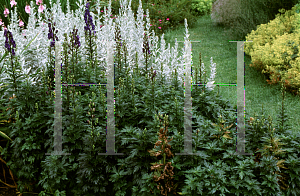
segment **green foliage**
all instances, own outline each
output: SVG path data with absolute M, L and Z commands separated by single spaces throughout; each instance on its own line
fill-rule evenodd
M 289 10 L 293 8 L 292 7 L 298 3 L 299 3 L 299 0 L 288 0 L 284 1 L 278 0 L 264 0 L 262 1 L 264 8 L 265 6 L 265 11 L 268 16 L 269 16 L 269 20 L 271 20 L 275 19 L 276 15 L 279 14 L 281 9 Z
M 194 0 L 194 4 L 193 2 L 192 7 L 193 10 L 197 10 L 198 13 L 199 11 L 200 15 L 210 14 L 209 13 L 211 12 L 212 6 L 212 0 Z
M 5 139 L 8 140 L 12 141 L 11 138 L 10 138 L 7 136 L 8 132 L 7 126 L 4 126 L 10 121 L 7 121 L 7 117 L 5 116 L 3 111 L 6 109 L 6 108 L 2 106 L 2 102 L 6 100 L 5 99 L 1 99 L 1 104 L 0 111 L 1 109 L 0 118 L 0 136 Z M 2 145 L 1 147 L 0 145 L 0 153 L 2 153 L 3 149 Z M 4 89 L 1 89 L 1 95 L 2 93 Z M 1 86 L 0 88 L 2 88 Z

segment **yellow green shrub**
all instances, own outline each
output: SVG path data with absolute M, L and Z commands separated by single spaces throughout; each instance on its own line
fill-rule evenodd
M 296 7 L 293 7 L 292 10 L 285 11 L 284 9 L 280 10 L 281 13 L 286 13 L 283 15 L 278 14 L 275 19 L 271 21 L 267 24 L 263 24 L 259 25 L 256 31 L 253 30 L 247 37 L 246 35 L 246 41 L 251 40 L 254 42 L 249 42 L 245 43 L 245 53 L 251 56 L 251 53 L 255 50 L 257 46 L 263 46 L 267 43 L 272 44 L 275 39 L 279 36 L 283 35 L 286 31 L 286 33 L 290 33 L 295 32 L 295 29 L 297 29 L 297 24 L 298 24 L 296 20 L 298 18 L 296 12 L 295 14 Z
M 270 78 L 273 82 L 271 83 L 276 83 L 279 81 L 278 76 L 287 80 L 286 85 L 299 88 L 300 86 L 300 61 L 298 56 L 299 50 L 300 41 L 299 18 L 300 20 L 299 14 L 295 12 L 297 6 L 293 6 L 292 10 L 286 11 L 283 9 L 279 11 L 285 14 L 278 14 L 275 19 L 266 24 L 259 25 L 256 31 L 252 31 L 249 35 L 245 36 L 247 41 L 251 40 L 254 42 L 245 42 L 245 53 L 251 56 L 252 62 L 260 62 L 263 64 L 262 73 L 267 73 L 271 74 Z
M 260 54 L 261 55 L 260 60 L 265 64 L 267 69 L 269 69 L 267 65 L 274 67 L 278 70 L 284 70 L 284 68 L 291 68 L 291 66 L 290 62 L 295 60 L 296 56 L 297 58 L 298 51 L 299 41 L 300 43 L 299 35 L 294 33 L 295 34 L 289 34 L 285 33 L 284 35 L 280 36 L 277 37 L 273 44 L 266 43 L 265 46 L 261 46 L 256 48 L 255 52 Z
M 290 84 L 290 86 L 294 87 L 298 87 L 299 89 L 300 85 L 300 57 L 298 57 L 293 61 L 291 61 L 291 64 L 292 68 L 291 68 L 286 72 L 284 77 Z

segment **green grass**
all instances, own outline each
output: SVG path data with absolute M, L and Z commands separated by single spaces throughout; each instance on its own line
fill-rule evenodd
M 201 40 L 201 42 L 192 42 L 193 65 L 199 65 L 199 52 L 201 52 L 203 62 L 207 71 L 207 77 L 210 77 L 210 58 L 213 57 L 213 62 L 217 64 L 217 71 L 215 79 L 215 84 L 225 84 L 236 83 L 237 79 L 237 44 L 228 41 L 236 41 L 234 40 L 229 40 L 228 35 L 223 27 L 213 25 L 209 14 L 204 16 L 200 16 L 194 28 L 187 27 L 190 35 L 189 39 L 192 41 L 197 40 Z M 263 109 L 266 114 L 271 116 L 274 122 L 281 109 L 282 99 L 281 88 L 281 84 L 270 85 L 266 81 L 267 77 L 259 71 L 248 65 L 251 64 L 251 57 L 245 54 L 245 109 L 250 116 L 254 117 L 254 113 L 259 114 L 263 104 Z M 295 96 L 289 92 L 286 91 L 284 105 L 289 119 L 287 122 L 291 127 L 292 130 L 295 134 L 300 132 L 300 112 L 296 112 L 300 110 L 299 97 Z M 175 47 L 175 38 L 179 41 L 184 41 L 185 33 L 185 27 L 183 23 L 182 26 L 174 30 L 168 31 L 164 36 L 167 48 L 169 42 L 171 47 Z M 230 86 L 220 85 L 219 90 L 220 94 L 225 98 L 229 100 L 231 104 L 237 105 L 236 86 Z M 178 48 L 185 47 L 183 42 L 178 42 Z M 213 89 L 217 92 L 218 88 Z

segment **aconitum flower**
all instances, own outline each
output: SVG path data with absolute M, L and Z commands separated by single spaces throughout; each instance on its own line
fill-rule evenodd
M 12 55 L 15 56 L 15 52 L 13 48 L 16 48 L 16 45 L 14 39 L 13 41 L 13 36 L 11 32 L 6 29 L 4 31 L 4 35 L 6 38 L 5 44 L 5 48 L 7 48 L 9 52 L 12 52 Z M 14 47 L 11 47 L 12 46 Z
M 156 75 L 156 69 L 153 73 L 151 79 L 153 83 L 153 80 Z
M 95 29 L 95 25 L 93 24 L 93 20 L 89 10 L 90 3 L 87 3 L 86 6 L 87 10 L 86 8 L 84 18 L 86 25 L 84 28 L 86 32 L 89 31 L 89 35 L 91 35 L 91 32 L 90 25 L 92 26 L 92 30 L 94 30 L 94 36 L 96 32 Z
M 73 39 L 75 42 L 75 44 L 72 40 L 71 43 L 72 41 L 72 46 L 74 47 L 78 47 L 77 48 L 81 46 L 81 44 L 79 40 L 79 35 L 77 35 L 78 31 L 79 30 L 74 28 L 72 33 L 73 37 Z
M 54 28 L 55 24 L 55 21 L 52 29 L 51 28 L 51 24 L 49 21 L 48 25 L 49 29 L 48 37 L 49 41 L 51 38 L 52 40 L 50 44 L 50 47 L 54 47 L 55 45 L 55 38 L 57 42 L 58 41 L 59 41 L 57 36 L 55 35 L 58 31 L 57 29 L 55 32 L 55 26 Z M 50 19 L 49 20 L 50 22 Z

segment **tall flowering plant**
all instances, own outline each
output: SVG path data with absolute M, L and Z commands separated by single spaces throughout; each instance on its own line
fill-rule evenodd
M 216 63 L 213 63 L 213 57 L 211 57 L 211 74 L 209 80 L 208 78 L 209 82 L 207 83 L 207 87 L 209 90 L 213 90 L 215 85 L 213 85 L 215 81 L 214 80 L 216 72 Z
M 14 57 L 15 55 L 14 47 L 15 49 L 16 47 L 16 45 L 14 40 L 13 37 L 12 33 L 7 31 L 7 29 L 5 29 L 4 33 L 5 39 L 6 37 L 5 43 L 5 47 L 7 50 L 5 54 L 1 59 L 0 62 L 0 64 L 6 55 L 7 57 L 7 55 L 10 51 Z M 4 139 L 11 140 L 12 142 L 11 138 L 8 137 L 5 133 L 0 131 L 0 133 L 1 137 L 6 138 Z M 5 16 L 6 17 L 7 17 L 8 11 L 7 7 L 4 12 Z M 0 16 L 0 25 L 4 26 L 4 22 L 3 24 L 2 20 Z M 0 152 L 4 151 L 3 150 L 3 149 L 0 145 Z M 13 3 L 12 6 L 14 5 Z M 3 116 L 2 114 L 1 116 Z
M 57 36 L 58 30 L 55 30 L 55 26 L 56 24 L 54 21 L 53 26 L 52 28 L 51 25 L 51 21 L 52 20 L 48 19 L 49 23 L 48 24 L 49 31 L 48 36 L 48 40 L 52 40 L 50 41 L 49 52 L 50 66 L 47 66 L 47 74 L 45 75 L 48 75 L 50 80 L 50 82 L 49 80 L 50 86 L 48 86 L 48 90 L 50 91 L 54 86 L 54 69 L 51 67 L 53 66 L 55 62 L 54 59 L 51 54 L 54 49 L 53 49 L 55 46 L 55 40 L 58 41 L 59 41 Z M 49 93 L 47 90 L 47 96 Z
M 14 39 L 13 41 L 13 37 L 12 33 L 6 30 L 4 32 L 4 35 L 6 39 L 5 44 L 5 48 L 7 48 L 8 52 L 11 52 L 13 56 L 15 56 L 15 52 L 14 49 L 12 49 L 17 47 L 16 46 Z M 14 48 L 10 47 L 13 46 L 13 47 Z
M 15 90 L 16 92 L 17 90 L 17 78 L 15 73 L 16 69 L 19 64 L 16 64 L 14 68 L 14 65 L 13 60 L 15 56 L 15 52 L 16 44 L 14 40 L 13 36 L 11 32 L 5 29 L 4 33 L 5 39 L 6 37 L 5 44 L 5 48 L 7 49 L 6 54 L 10 53 L 11 55 L 11 62 L 12 72 L 11 76 L 13 79 L 13 86 Z M 5 134 L 6 133 L 1 132 L 0 131 L 0 135 L 6 139 L 12 140 Z M 0 147 L 1 152 L 4 150 L 2 149 L 4 148 Z
M 11 50 L 7 48 L 7 45 L 4 46 L 8 49 L 8 52 L 7 50 L 1 58 L 0 60 L 0 64 L 6 56 L 7 56 L 9 52 L 12 52 L 13 56 L 15 56 L 14 50 Z M 40 4 L 38 11 L 42 13 L 44 9 L 44 6 L 42 4 L 42 0 L 36 0 L 36 4 L 38 5 Z M 28 14 L 30 14 L 30 10 L 31 8 L 26 1 L 25 12 Z M 27 44 L 27 46 L 22 50 L 21 54 L 25 51 L 32 42 L 37 36 L 39 33 Z M 4 4 L 5 9 L 4 10 L 4 15 L 9 18 L 9 11 Z M 7 28 L 1 18 L 0 16 L 0 25 L 5 29 L 3 30 L 7 30 Z M 17 5 L 17 2 L 15 0 L 11 0 L 10 5 L 11 3 L 11 8 L 15 5 Z M 20 18 L 19 22 L 19 26 L 24 28 L 24 23 Z M 11 34 L 10 32 L 9 34 Z M 24 33 L 23 35 L 25 35 Z M 25 30 L 24 31 L 25 33 Z
M 7 56 L 10 54 L 10 64 L 12 69 L 12 73 L 11 77 L 13 78 L 13 85 L 16 92 L 17 90 L 17 84 L 21 82 L 17 82 L 18 76 L 14 73 L 16 73 L 16 71 L 19 67 L 18 59 L 29 46 L 35 39 L 39 34 L 39 33 L 31 40 L 21 52 L 18 56 L 15 52 L 16 47 L 16 43 L 13 36 L 12 32 L 8 30 L 0 16 L 0 25 L 4 28 L 5 46 L 6 51 L 5 52 L 3 56 L 1 57 L 0 62 L 1 63 L 5 58 Z M 39 10 L 37 11 L 42 12 L 44 8 L 42 4 L 42 0 L 38 0 L 36 1 L 37 5 L 40 4 Z M 12 141 L 5 133 L 0 131 L 0 136 L 8 140 Z M 26 3 L 25 12 L 29 14 L 30 14 L 30 6 Z M 5 7 L 4 12 L 5 17 L 9 17 L 9 10 L 4 6 Z M 15 0 L 11 0 L 10 5 L 11 3 L 11 8 L 15 5 L 17 5 L 17 2 Z M 24 23 L 20 18 L 19 22 L 19 26 L 24 28 Z M 0 152 L 2 152 L 4 148 L 0 147 Z M 0 73 L 1 74 L 3 69 L 1 66 Z M 8 119 L 2 115 L 1 115 L 3 119 Z M 15 66 L 13 60 L 15 59 L 16 61 Z
M 86 8 L 84 18 L 86 26 L 84 26 L 85 33 L 86 39 L 88 43 L 89 48 L 89 52 L 88 59 L 87 59 L 89 63 L 96 62 L 97 64 L 97 61 L 93 61 L 93 55 L 95 50 L 97 49 L 93 50 L 92 45 L 92 37 L 96 38 L 95 24 L 94 26 L 93 21 L 93 20 L 89 10 L 90 5 L 89 1 L 86 5 Z M 92 68 L 95 68 L 95 64 L 94 64 L 90 66 L 92 66 Z M 92 36 L 92 34 L 90 26 L 91 28 L 92 26 L 93 34 Z

